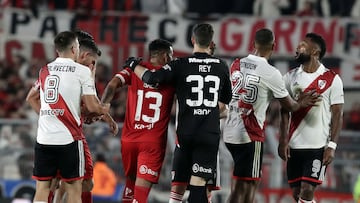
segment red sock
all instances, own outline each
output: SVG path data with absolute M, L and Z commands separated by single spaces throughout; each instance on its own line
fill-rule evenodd
M 140 186 L 135 185 L 134 200 L 136 200 L 137 203 L 147 203 L 148 196 L 151 188 L 150 187 L 146 187 Z
M 131 203 L 133 201 L 134 195 L 135 182 L 129 179 L 126 179 L 126 183 L 123 191 L 122 202 L 125 203 Z
M 90 192 L 82 192 L 81 199 L 82 197 L 82 203 L 93 203 L 92 198 L 92 193 Z
M 53 201 L 54 196 L 54 192 L 52 191 L 50 191 L 49 194 L 48 199 L 48 203 L 52 203 Z

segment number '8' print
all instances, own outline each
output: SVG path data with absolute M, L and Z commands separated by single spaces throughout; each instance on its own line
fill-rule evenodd
M 59 86 L 59 82 L 60 80 L 58 76 L 54 75 L 50 75 L 46 77 L 44 87 L 44 99 L 46 103 L 51 104 L 55 103 L 58 101 L 59 95 L 58 90 Z

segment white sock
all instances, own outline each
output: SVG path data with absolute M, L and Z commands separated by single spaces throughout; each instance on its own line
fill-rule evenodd
M 171 191 L 170 196 L 169 203 L 181 203 L 182 201 L 183 195 L 175 192 L 173 191 Z

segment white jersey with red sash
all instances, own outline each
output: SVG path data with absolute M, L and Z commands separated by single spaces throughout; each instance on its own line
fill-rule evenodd
M 235 144 L 239 144 L 248 143 L 252 141 L 257 141 L 264 142 L 264 124 L 266 115 L 266 111 L 272 98 L 283 98 L 289 95 L 289 94 L 285 87 L 280 71 L 268 63 L 268 62 L 265 58 L 249 54 L 247 57 L 240 59 L 236 59 L 232 64 L 230 69 L 232 86 L 232 99 L 229 105 L 229 112 L 224 124 L 223 135 L 224 142 Z
M 40 93 L 41 107 L 39 115 L 37 138 L 37 143 L 48 145 L 65 145 L 71 143 L 75 140 L 79 140 L 84 138 L 82 131 L 82 123 L 80 113 L 81 95 L 96 95 L 95 84 L 89 68 L 73 61 L 72 59 L 66 58 L 57 58 L 56 60 L 48 64 L 41 69 L 39 74 L 39 78 L 34 88 L 40 88 Z
M 326 68 L 321 64 L 317 71 L 313 73 L 306 73 L 301 66 L 288 72 L 284 77 L 284 80 L 287 88 L 291 96 L 296 99 L 301 91 L 306 92 L 312 90 L 316 90 L 322 97 L 322 101 L 318 102 L 316 106 L 312 106 L 305 108 L 303 108 L 291 114 L 291 119 L 289 131 L 290 136 L 289 147 L 298 149 L 311 148 L 319 148 L 324 147 L 327 143 L 330 133 L 331 112 L 330 109 L 331 105 L 344 103 L 343 85 L 339 76 L 332 71 Z

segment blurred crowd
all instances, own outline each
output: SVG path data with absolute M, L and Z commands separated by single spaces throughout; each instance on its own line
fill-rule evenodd
M 31 9 L 36 17 L 41 10 L 66 10 L 75 12 L 80 15 L 86 16 L 90 13 L 101 14 L 105 11 L 139 12 L 146 13 L 160 13 L 183 14 L 188 14 L 200 16 L 209 16 L 209 14 L 231 14 L 252 15 L 266 17 L 277 17 L 283 15 L 312 16 L 343 16 L 360 17 L 360 0 L 271 0 L 227 0 L 226 2 L 217 0 L 198 0 L 194 1 L 186 0 L 100 0 L 1 0 L 1 5 L 22 8 Z

